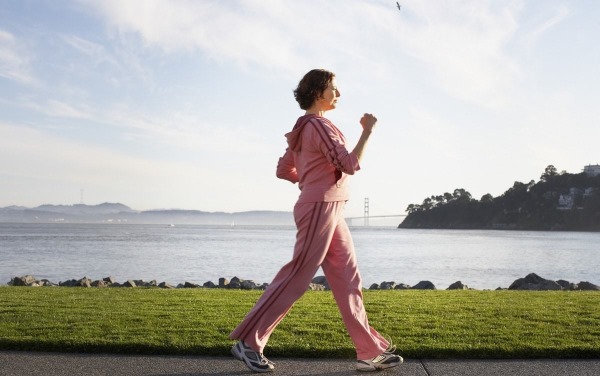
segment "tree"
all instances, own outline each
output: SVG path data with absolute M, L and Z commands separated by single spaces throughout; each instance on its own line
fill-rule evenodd
M 409 204 L 406 210 L 404 210 L 410 214 L 417 212 L 420 210 L 420 205 L 416 204 Z
M 558 175 L 557 170 L 557 168 L 553 165 L 548 165 L 543 173 L 540 178 L 542 181 L 546 181 L 546 182 L 552 179 L 552 177 L 556 176 Z
M 494 199 L 492 195 L 490 193 L 486 193 L 488 194 L 483 195 L 480 200 L 481 203 L 492 203 Z
M 455 201 L 471 201 L 472 197 L 472 196 L 469 192 L 464 189 L 460 188 L 462 189 L 455 189 L 453 193 L 453 197 Z

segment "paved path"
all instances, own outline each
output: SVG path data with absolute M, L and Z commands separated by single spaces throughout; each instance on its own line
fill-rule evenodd
M 99 376 L 103 375 L 118 376 L 167 376 L 230 375 L 253 375 L 241 362 L 228 357 L 178 356 L 134 356 L 99 354 L 84 354 L 0 351 L 0 375 L 5 376 Z M 600 358 L 591 360 L 408 360 L 398 367 L 374 374 L 382 376 L 392 375 L 413 376 L 493 376 L 499 375 L 522 376 L 600 376 Z M 334 359 L 272 359 L 277 363 L 277 368 L 273 375 L 322 375 L 333 376 L 354 375 L 352 376 L 372 374 L 355 371 L 353 360 Z

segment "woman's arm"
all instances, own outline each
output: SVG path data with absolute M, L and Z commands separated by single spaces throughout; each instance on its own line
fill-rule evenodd
M 361 119 L 360 118 L 360 123 L 363 129 L 360 137 L 355 147 L 351 153 L 355 154 L 359 162 L 360 162 L 365 150 L 367 142 L 378 119 L 371 114 L 365 113 Z
M 293 183 L 298 183 L 298 176 L 293 156 L 292 151 L 288 148 L 283 156 L 279 160 L 277 165 L 276 176 L 281 179 L 287 180 Z

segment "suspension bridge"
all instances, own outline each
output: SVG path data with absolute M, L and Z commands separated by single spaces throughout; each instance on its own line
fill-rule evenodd
M 399 225 L 406 216 L 406 214 L 397 214 L 375 215 L 370 215 L 370 207 L 369 198 L 364 198 L 364 207 L 363 216 L 357 217 L 346 217 L 348 224 L 352 226 L 360 226 L 383 225 L 393 225 L 395 218 L 398 222 L 394 225 Z

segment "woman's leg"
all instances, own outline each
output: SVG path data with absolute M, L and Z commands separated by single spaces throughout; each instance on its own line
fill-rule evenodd
M 356 349 L 358 359 L 369 359 L 381 354 L 388 348 L 389 342 L 374 329 L 369 326 L 367 315 L 363 304 L 362 283 L 361 277 L 358 269 L 352 237 L 344 218 L 341 216 L 334 232 L 330 247 L 322 266 L 324 272 L 342 316 L 343 320 Z
M 252 309 L 234 331 L 230 334 L 230 338 L 242 340 L 255 351 L 262 352 L 272 332 L 293 305 L 306 291 L 311 281 L 322 262 L 329 248 L 341 209 L 336 203 L 322 202 L 318 203 L 295 204 L 294 215 L 298 231 L 292 260 L 280 270 Z

